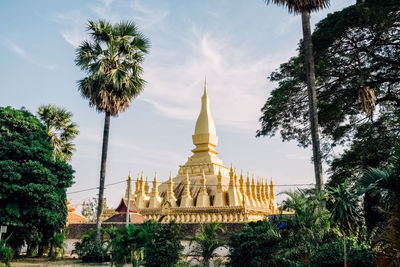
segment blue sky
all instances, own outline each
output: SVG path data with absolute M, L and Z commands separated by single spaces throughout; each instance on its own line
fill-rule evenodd
M 53 104 L 64 107 L 74 114 L 73 120 L 79 124 L 80 134 L 76 140 L 76 151 L 71 164 L 75 170 L 75 184 L 70 188 L 69 192 L 98 186 L 102 134 L 104 115 L 96 113 L 78 93 L 76 81 L 85 76 L 74 64 L 75 48 L 87 37 L 86 26 L 87 20 L 105 19 L 114 23 L 123 20 L 133 20 L 151 43 L 151 49 L 144 62 L 144 77 L 148 83 L 143 93 L 133 101 L 130 108 L 116 118 L 112 118 L 106 184 L 124 180 L 130 169 L 134 175 L 141 171 L 152 180 L 156 170 L 161 181 L 167 180 L 170 170 L 174 176 L 180 165 L 185 163 L 193 146 L 191 138 L 199 111 L 203 82 L 206 75 L 211 108 L 220 142 L 217 148 L 225 165 L 232 163 L 236 168 L 265 177 L 273 177 L 275 184 L 313 183 L 313 168 L 310 160 L 311 150 L 297 147 L 296 143 L 281 143 L 279 136 L 272 138 L 254 138 L 259 125 L 260 110 L 275 85 L 266 79 L 269 74 L 296 53 L 297 45 L 301 37 L 301 17 L 288 14 L 283 7 L 267 6 L 260 0 L 178 1 L 100 0 L 80 1 L 26 0 L 14 1 L 8 0 L 3 2 L 0 12 L 1 31 L 0 40 L 0 69 L 1 73 L 0 106 L 25 107 L 34 113 L 41 104 Z M 330 13 L 355 3 L 355 0 L 334 0 L 329 9 L 312 15 L 312 24 L 316 23 Z M 105 189 L 109 206 L 115 206 L 124 193 L 125 184 L 118 184 Z M 68 195 L 74 205 L 96 195 L 97 190 Z M 289 188 L 276 187 L 277 191 Z

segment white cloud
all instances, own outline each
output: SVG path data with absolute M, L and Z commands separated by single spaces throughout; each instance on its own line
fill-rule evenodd
M 5 46 L 11 51 L 17 54 L 21 55 L 25 55 L 25 50 L 18 45 L 13 42 L 8 40 L 8 41 L 5 42 Z
M 55 66 L 50 64 L 44 63 L 42 63 L 40 59 L 39 61 L 35 56 L 28 53 L 27 53 L 25 49 L 24 49 L 19 45 L 13 42 L 13 41 L 8 40 L 4 42 L 4 44 L 8 49 L 14 53 L 19 55 L 25 60 L 41 68 L 47 69 L 50 70 L 55 70 Z
M 131 3 L 131 7 L 133 11 L 134 15 L 134 21 L 139 25 L 141 29 L 147 29 L 162 25 L 162 23 L 167 17 L 169 13 L 167 10 L 161 9 L 156 9 L 147 7 L 141 3 L 137 0 L 135 0 Z
M 144 78 L 148 81 L 148 85 L 141 99 L 153 105 L 161 114 L 181 120 L 195 120 L 199 112 L 200 100 L 203 90 L 204 76 L 207 76 L 207 85 L 211 103 L 211 110 L 217 126 L 224 126 L 233 129 L 255 133 L 259 126 L 258 119 L 261 115 L 260 110 L 266 99 L 267 93 L 267 75 L 275 69 L 291 55 L 296 51 L 270 54 L 263 56 L 256 55 L 254 51 L 239 45 L 233 44 L 219 36 L 218 38 L 206 33 L 201 33 L 194 29 L 190 37 L 184 41 L 189 51 L 170 52 L 166 49 L 160 49 L 154 48 L 145 63 L 144 69 L 145 71 Z
M 76 10 L 72 11 L 61 14 L 57 14 L 55 17 L 55 21 L 66 26 L 66 29 L 62 30 L 61 33 L 62 37 L 70 44 L 74 47 L 77 48 L 80 44 L 85 38 L 84 28 L 87 23 L 87 19 L 82 15 L 80 11 Z

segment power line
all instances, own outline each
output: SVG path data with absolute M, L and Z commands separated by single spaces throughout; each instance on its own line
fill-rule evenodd
M 299 183 L 297 184 L 275 184 L 272 186 L 277 187 L 285 187 L 304 186 L 315 186 L 315 184 L 313 183 L 307 183 L 309 184 L 304 183 L 304 184 Z M 68 195 L 73 194 L 80 193 L 97 189 L 99 189 L 99 187 L 94 187 L 92 188 L 84 189 L 67 193 Z M 118 182 L 108 184 L 104 186 L 106 187 L 127 182 L 127 180 L 123 180 Z M 205 185 L 209 187 L 212 186 L 219 186 L 216 184 L 207 184 Z M 203 184 L 190 184 L 190 186 L 200 186 Z M 142 180 L 133 179 L 130 181 L 135 182 L 141 181 Z
M 76 191 L 71 192 L 67 192 L 68 195 L 78 193 L 89 191 L 97 189 L 99 189 L 99 187 L 92 187 L 94 188 L 90 188 Z M 122 180 L 122 181 L 117 182 L 105 185 L 105 188 L 109 186 L 115 185 L 118 184 L 125 182 L 126 182 L 126 180 Z

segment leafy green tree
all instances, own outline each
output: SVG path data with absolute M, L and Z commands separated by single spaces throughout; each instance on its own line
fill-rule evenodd
M 294 192 L 285 192 L 289 197 L 282 202 L 281 209 L 286 210 L 288 209 L 294 212 L 293 216 L 285 217 L 281 219 L 285 224 L 280 233 L 282 237 L 282 240 L 280 245 L 281 249 L 277 252 L 277 257 L 283 260 L 282 264 L 286 265 L 290 262 L 304 260 L 310 256 L 313 249 L 326 241 L 327 236 L 329 236 L 331 231 L 330 222 L 330 215 L 329 211 L 321 207 L 320 203 L 323 195 L 314 190 L 299 190 Z
M 53 148 L 53 160 L 57 159 L 62 160 L 67 162 L 71 161 L 73 152 L 75 150 L 75 146 L 72 142 L 79 132 L 76 123 L 71 121 L 72 113 L 67 111 L 66 109 L 60 108 L 53 105 L 41 105 L 38 110 L 38 117 L 46 127 L 47 133 L 49 137 L 50 143 Z
M 39 255 L 43 254 L 43 249 L 55 232 L 59 232 L 65 227 L 67 214 L 66 197 L 66 189 L 72 184 L 73 172 L 71 166 L 64 162 L 58 160 L 54 161 L 52 155 L 53 149 L 49 143 L 46 128 L 39 120 L 26 110 L 17 110 L 10 107 L 0 107 L 0 225 L 8 225 L 8 231 L 11 235 L 8 244 L 17 252 L 26 243 L 29 247 L 39 245 Z
M 195 234 L 193 241 L 195 241 L 197 245 L 193 251 L 196 254 L 201 256 L 200 258 L 198 257 L 197 259 L 202 265 L 207 267 L 210 266 L 210 261 L 216 256 L 214 252 L 217 248 L 225 245 L 225 243 L 218 235 L 219 232 L 224 232 L 225 228 L 221 224 L 217 223 L 210 223 L 208 224 L 201 225 L 201 229 L 199 233 Z
M 112 260 L 113 264 L 117 266 L 122 266 L 129 262 L 135 267 L 141 266 L 145 263 L 144 258 L 144 248 L 149 240 L 148 224 L 145 224 L 140 227 L 131 224 L 126 227 L 121 228 L 116 231 L 115 235 L 112 239 L 110 244 Z
M 245 224 L 241 231 L 237 233 L 233 233 L 229 236 L 229 240 L 228 244 L 230 252 L 229 256 L 230 260 L 230 266 L 272 266 L 279 266 L 279 262 L 275 256 L 279 249 L 279 245 L 282 240 L 275 223 L 270 221 L 260 221 L 256 222 L 252 222 Z
M 272 3 L 284 6 L 288 8 L 289 13 L 301 14 L 302 18 L 303 40 L 302 46 L 304 53 L 304 64 L 306 76 L 306 81 L 308 96 L 309 114 L 310 130 L 313 148 L 313 156 L 314 168 L 316 183 L 316 188 L 321 191 L 324 187 L 323 181 L 322 160 L 320 147 L 317 106 L 317 97 L 315 81 L 315 66 L 311 36 L 310 13 L 314 11 L 318 11 L 329 6 L 329 0 L 266 0 L 266 3 Z
M 369 193 L 373 195 L 379 195 L 381 199 L 381 204 L 383 208 L 389 209 L 394 206 L 399 205 L 400 201 L 400 144 L 396 144 L 394 155 L 389 159 L 390 164 L 385 170 L 381 170 L 374 168 L 369 168 L 364 174 L 360 181 L 360 184 L 362 188 L 361 193 Z
M 345 146 L 345 151 L 336 159 L 331 162 L 330 171 L 332 185 L 341 184 L 346 176 L 352 180 L 361 178 L 365 166 L 378 167 L 387 164 L 389 149 L 399 142 L 400 115 L 400 52 L 399 33 L 400 7 L 397 0 L 363 0 L 342 10 L 329 15 L 318 23 L 312 37 L 314 53 L 318 102 L 318 121 L 321 128 L 321 149 L 328 162 L 335 156 L 335 146 Z M 262 109 L 261 128 L 258 132 L 258 136 L 273 136 L 279 131 L 281 138 L 285 141 L 295 140 L 304 147 L 311 145 L 308 111 L 306 76 L 304 69 L 304 50 L 300 47 L 298 56 L 292 58 L 269 76 L 269 80 L 278 83 Z M 370 110 L 373 114 L 366 114 L 363 107 L 375 102 L 376 106 L 371 105 Z M 368 91 L 370 98 L 363 97 Z
M 97 215 L 97 235 L 98 245 L 100 245 L 101 214 L 103 210 L 102 201 L 104 193 L 104 187 L 108 146 L 108 141 L 110 122 L 110 116 L 116 116 L 121 112 L 128 108 L 130 103 L 143 89 L 145 81 L 141 77 L 143 71 L 141 65 L 144 54 L 148 52 L 149 44 L 147 40 L 138 30 L 133 22 L 123 22 L 113 25 L 106 21 L 101 20 L 98 22 L 89 21 L 88 30 L 90 33 L 91 40 L 83 42 L 78 48 L 75 62 L 88 76 L 78 82 L 78 87 L 82 97 L 89 101 L 89 106 L 95 107 L 97 111 L 105 113 L 100 175 L 99 196 Z
M 10 236 L 9 237 L 4 239 L 0 240 L 0 262 L 2 262 L 4 263 L 6 267 L 10 267 L 11 265 L 10 263 L 13 257 L 13 252 L 11 248 L 6 245 L 7 242 Z
M 336 187 L 327 187 L 327 191 L 328 199 L 332 202 L 331 217 L 332 221 L 338 225 L 340 230 L 343 235 L 344 266 L 347 267 L 347 263 L 346 238 L 358 230 L 360 217 L 359 210 L 359 202 L 358 195 L 355 188 L 350 186 L 347 179 L 343 184 L 341 184 Z
M 182 253 L 184 248 L 181 244 L 181 241 L 183 237 L 183 231 L 182 226 L 172 222 L 168 224 L 163 224 L 156 222 L 149 222 L 149 242 L 146 243 L 144 251 L 145 266 L 152 267 L 171 267 L 176 266 L 182 257 Z
M 369 194 L 374 197 L 378 197 L 379 202 L 374 205 L 383 213 L 385 220 L 378 225 L 380 230 L 377 236 L 377 244 L 380 254 L 383 258 L 385 263 L 381 263 L 390 266 L 395 266 L 400 264 L 400 203 L 400 144 L 397 144 L 394 150 L 394 154 L 389 160 L 389 164 L 385 170 L 381 170 L 374 168 L 369 168 L 361 179 L 359 183 L 362 188 L 361 193 Z

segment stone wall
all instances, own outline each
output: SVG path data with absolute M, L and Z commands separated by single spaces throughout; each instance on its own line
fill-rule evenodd
M 67 239 L 79 239 L 83 234 L 87 233 L 92 229 L 96 229 L 96 223 L 79 223 L 77 224 L 69 224 L 67 228 Z M 194 223 L 192 224 L 182 224 L 184 228 L 184 240 L 189 240 L 201 229 L 201 224 Z M 223 234 L 221 234 L 221 237 L 225 236 L 231 233 L 240 231 L 244 225 L 244 223 L 220 223 L 226 228 L 226 232 Z M 112 223 L 102 223 L 102 228 L 120 227 L 124 227 L 126 223 L 120 223 L 114 222 Z

